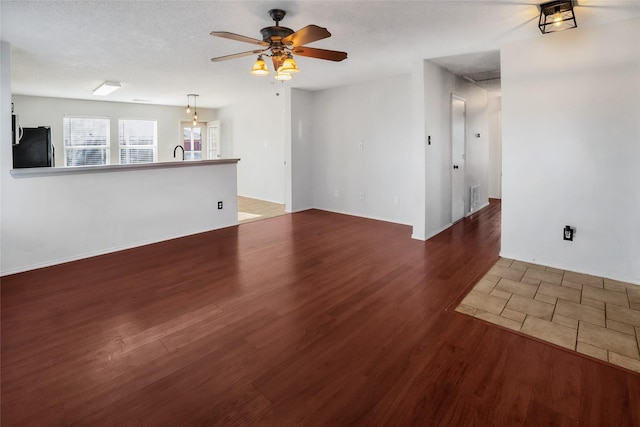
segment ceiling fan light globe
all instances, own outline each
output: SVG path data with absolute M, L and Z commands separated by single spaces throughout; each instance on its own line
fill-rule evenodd
M 280 72 L 292 73 L 296 73 L 300 72 L 295 61 L 292 57 L 287 57 L 284 61 L 282 65 L 279 69 Z
M 265 61 L 260 57 L 259 57 L 254 64 L 252 70 L 251 69 L 251 74 L 257 76 L 265 76 L 270 74 Z
M 292 79 L 292 75 L 290 73 L 279 70 L 276 74 L 275 77 L 276 80 L 283 81 L 287 81 Z

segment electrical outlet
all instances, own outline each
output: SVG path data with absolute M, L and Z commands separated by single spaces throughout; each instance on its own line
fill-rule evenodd
M 566 226 L 565 226 L 563 234 L 563 240 L 569 241 L 573 241 L 575 232 L 575 228 L 572 227 L 568 225 Z
M 219 210 L 223 209 L 223 201 L 218 201 L 218 205 L 217 205 Z

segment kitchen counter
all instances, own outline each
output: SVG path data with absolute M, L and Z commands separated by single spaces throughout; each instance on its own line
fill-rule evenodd
M 37 176 L 65 175 L 110 172 L 116 172 L 136 170 L 142 170 L 168 168 L 177 168 L 216 165 L 236 163 L 241 159 L 235 158 L 227 159 L 184 161 L 160 162 L 136 164 L 121 164 L 92 166 L 70 167 L 47 167 L 25 168 L 12 169 L 10 172 L 12 176 L 17 178 Z

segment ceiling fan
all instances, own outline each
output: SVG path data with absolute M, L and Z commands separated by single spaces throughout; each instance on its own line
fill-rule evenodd
M 251 73 L 255 75 L 269 75 L 269 70 L 261 56 L 271 57 L 277 80 L 291 80 L 291 74 L 299 71 L 291 54 L 326 60 L 335 61 L 341 61 L 347 58 L 347 53 L 338 51 L 314 48 L 305 46 L 306 44 L 330 37 L 331 33 L 325 28 L 314 25 L 309 25 L 295 32 L 289 28 L 280 26 L 279 23 L 287 13 L 280 9 L 272 9 L 268 11 L 276 25 L 260 29 L 262 40 L 223 31 L 212 31 L 210 35 L 250 43 L 260 46 L 262 48 L 234 54 L 212 58 L 211 61 L 216 62 L 238 58 L 254 54 L 259 54 L 258 58 Z

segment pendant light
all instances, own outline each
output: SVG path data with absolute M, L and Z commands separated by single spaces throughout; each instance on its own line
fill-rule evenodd
M 193 109 L 194 113 L 192 120 L 192 125 L 195 126 L 197 125 L 198 116 L 197 109 L 197 100 L 198 94 L 187 94 L 188 100 L 188 104 L 186 110 L 187 114 L 191 112 L 190 101 L 192 96 L 194 105 Z
M 577 24 L 573 7 L 573 0 L 555 0 L 540 5 L 539 28 L 543 34 L 561 31 L 568 29 L 576 28 Z

